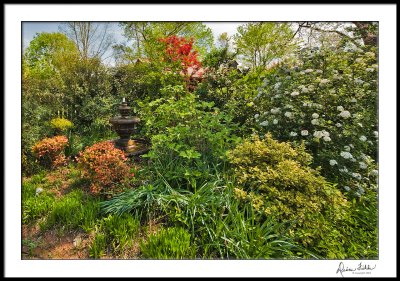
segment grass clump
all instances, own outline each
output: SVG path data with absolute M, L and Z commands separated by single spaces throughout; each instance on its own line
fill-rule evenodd
M 162 229 L 158 232 L 149 236 L 146 242 L 141 241 L 140 246 L 141 252 L 144 258 L 151 259 L 190 259 L 195 257 L 196 252 L 191 242 L 191 236 L 189 232 L 182 228 L 176 227 L 171 227 L 173 228 Z
M 117 256 L 122 255 L 132 247 L 139 233 L 140 227 L 140 221 L 136 218 L 129 214 L 125 214 L 121 216 L 115 215 L 109 215 L 101 220 L 95 227 L 95 235 L 92 243 L 89 248 L 89 252 L 90 256 L 97 259 L 100 258 L 106 254 Z

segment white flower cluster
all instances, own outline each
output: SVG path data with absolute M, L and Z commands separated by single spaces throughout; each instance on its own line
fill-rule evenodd
M 351 117 L 351 113 L 349 111 L 345 110 L 344 110 L 338 115 L 346 119 L 350 117 Z
M 376 70 L 373 68 L 366 68 L 366 71 L 369 72 L 373 72 Z
M 312 105 L 312 103 L 308 102 L 304 102 L 303 105 L 305 107 L 311 107 Z
M 339 169 L 340 172 L 344 173 L 348 173 L 348 171 L 347 167 L 344 166 L 342 169 Z
M 307 69 L 303 72 L 308 73 L 314 72 L 313 71 L 313 69 Z
M 312 116 L 313 119 L 317 119 L 319 116 L 317 113 L 313 113 Z
M 361 135 L 359 139 L 363 142 L 364 142 L 368 139 L 363 135 L 362 136 Z
M 352 98 L 350 101 L 350 102 L 355 103 L 357 103 L 357 99 L 356 98 Z
M 278 120 L 276 119 L 274 119 L 273 122 L 273 124 L 276 124 L 274 125 L 278 124 Z
M 378 172 L 379 174 L 378 170 L 372 170 L 370 173 L 370 175 L 374 176 L 378 176 Z
M 360 169 L 367 169 L 367 164 L 363 162 L 359 162 L 359 165 Z
M 361 180 L 362 178 L 361 174 L 357 173 L 352 173 L 352 177 L 357 178 L 355 179 Z
M 374 131 L 373 133 L 376 138 L 378 138 L 379 134 L 378 131 Z
M 344 150 L 348 152 L 351 150 L 350 146 L 344 146 Z
M 348 186 L 346 186 L 342 187 L 346 190 L 344 191 L 350 191 L 350 187 Z
M 352 159 L 353 157 L 351 153 L 346 151 L 343 151 L 339 154 L 345 159 Z
M 268 126 L 268 121 L 266 120 L 262 122 L 261 121 L 260 125 L 266 127 L 264 126 Z
M 343 106 L 337 106 L 337 110 L 340 111 L 344 111 L 344 110 Z
M 302 136 L 307 136 L 309 134 L 308 130 L 302 130 L 301 133 Z
M 260 118 L 259 117 L 259 114 L 255 114 L 254 117 L 256 119 Z
M 277 82 L 274 86 L 274 89 L 277 90 L 278 90 L 282 83 L 281 82 Z
M 293 118 L 293 113 L 291 112 L 285 112 L 285 114 L 284 115 L 288 118 L 290 119 Z
M 342 124 L 340 123 L 336 123 L 336 125 L 335 123 L 336 127 L 340 128 L 341 126 L 342 128 Z
M 328 132 L 324 130 L 320 131 L 315 131 L 313 135 L 314 137 L 319 138 L 317 139 L 323 138 L 323 140 L 328 142 L 331 141 L 330 135 L 329 132 Z
M 297 133 L 295 132 L 290 132 L 290 136 L 295 137 L 293 136 L 297 136 Z
M 312 119 L 311 122 L 311 124 L 315 125 L 319 125 L 319 120 L 317 119 Z
M 318 84 L 321 86 L 323 86 L 330 82 L 330 80 L 328 79 L 321 79 L 320 83 Z
M 323 105 L 317 103 L 313 103 L 312 106 L 316 108 L 322 109 L 323 107 Z
M 335 73 L 333 76 L 334 81 L 335 80 L 339 80 L 343 78 L 339 75 Z
M 354 78 L 354 82 L 358 84 L 362 84 L 365 82 L 361 79 L 359 78 L 356 78 L 355 80 Z
M 293 96 L 298 96 L 300 93 L 297 91 L 295 91 L 291 93 L 291 96 L 295 97 Z
M 306 86 L 302 85 L 298 87 L 300 88 L 298 89 L 300 89 L 302 93 L 308 93 L 309 91 L 309 90 Z
M 319 74 L 323 73 L 323 71 L 319 69 L 318 68 L 315 72 Z
M 370 58 L 372 59 L 375 58 L 375 54 L 372 52 L 366 52 L 365 55 Z
M 278 114 L 280 112 L 280 108 L 274 108 L 269 111 L 273 114 Z
M 330 160 L 329 162 L 331 166 L 337 165 L 339 163 L 335 160 Z

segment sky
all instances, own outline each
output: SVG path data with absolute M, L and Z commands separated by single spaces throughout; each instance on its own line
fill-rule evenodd
M 23 50 L 27 47 L 36 34 L 36 33 L 47 32 L 49 33 L 54 32 L 60 32 L 59 27 L 61 24 L 61 22 L 22 22 L 22 38 Z M 214 40 L 216 41 L 219 35 L 224 32 L 227 32 L 229 37 L 230 36 L 234 35 L 238 26 L 244 22 L 204 22 L 204 24 L 210 28 L 213 32 Z M 117 43 L 121 43 L 127 40 L 122 36 L 122 30 L 116 21 L 112 26 L 114 37 Z M 113 64 L 112 62 L 109 63 Z

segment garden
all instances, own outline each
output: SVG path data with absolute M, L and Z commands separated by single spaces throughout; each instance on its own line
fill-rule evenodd
M 89 45 L 93 30 L 88 22 L 66 24 L 68 32 L 38 33 L 24 51 L 22 63 L 22 197 L 22 259 L 29 259 L 263 259 L 378 259 L 378 68 L 377 23 L 369 22 L 342 23 L 280 22 L 242 23 L 233 37 L 224 32 L 214 41 L 211 29 L 199 22 L 120 22 L 121 27 L 130 45 L 112 44 L 115 65 L 104 64 L 97 41 Z M 123 118 L 124 114 L 135 119 L 129 144 L 141 152 L 130 154 L 118 145 L 119 135 L 111 122 L 112 118 Z M 125 113 L 118 109 L 125 104 Z

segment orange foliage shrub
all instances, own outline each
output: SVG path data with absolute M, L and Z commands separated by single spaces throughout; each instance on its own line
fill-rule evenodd
M 66 158 L 64 152 L 64 150 L 68 143 L 68 140 L 66 136 L 56 136 L 51 138 L 46 138 L 38 142 L 32 147 L 32 151 L 34 154 L 41 162 L 45 167 L 54 168 L 66 164 Z
M 106 193 L 116 188 L 116 184 L 126 182 L 133 174 L 130 173 L 130 169 L 126 161 L 128 160 L 122 151 L 114 147 L 113 143 L 109 141 L 94 144 L 93 146 L 87 148 L 78 155 L 78 165 L 81 169 L 83 173 L 83 177 L 88 178 L 91 182 L 90 191 L 95 194 Z

